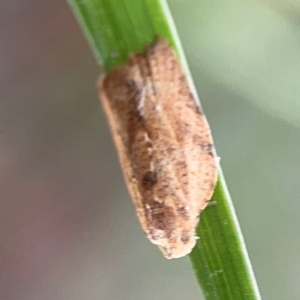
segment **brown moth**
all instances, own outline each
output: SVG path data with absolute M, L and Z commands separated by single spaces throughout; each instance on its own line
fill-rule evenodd
M 151 242 L 159 246 L 166 258 L 179 258 L 190 253 L 196 242 L 195 229 L 199 221 L 199 214 L 208 204 L 212 196 L 217 180 L 217 161 L 210 130 L 205 117 L 195 101 L 182 67 L 175 54 L 165 40 L 161 39 L 149 46 L 144 53 L 133 54 L 124 65 L 116 68 L 100 79 L 98 85 L 100 97 L 109 122 L 127 185 L 138 215 L 142 228 Z

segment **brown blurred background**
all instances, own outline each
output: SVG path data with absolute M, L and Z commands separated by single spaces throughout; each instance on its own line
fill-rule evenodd
M 166 261 L 157 249 L 148 242 L 142 233 L 126 190 L 106 122 L 95 92 L 95 82 L 100 70 L 66 2 L 57 0 L 47 1 L 28 0 L 16 1 L 2 0 L 0 6 L 0 252 L 0 300 L 95 300 L 202 299 L 188 259 Z M 204 108 L 211 124 L 215 141 L 229 188 L 234 202 L 263 298 L 275 300 L 300 300 L 300 217 L 300 167 L 300 5 L 298 1 L 262 0 L 168 0 Z

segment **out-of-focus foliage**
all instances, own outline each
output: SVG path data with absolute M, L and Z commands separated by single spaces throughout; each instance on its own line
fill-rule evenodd
M 222 0 L 206 0 L 200 1 L 190 0 L 187 13 L 191 17 L 183 20 L 184 14 L 177 13 L 182 23 L 180 30 L 191 30 L 189 34 L 183 34 L 182 36 L 187 45 L 191 45 L 189 49 L 189 53 L 197 63 L 192 63 L 196 70 L 200 69 L 208 74 L 217 81 L 244 99 L 256 105 L 265 111 L 290 123 L 300 126 L 300 53 L 299 49 L 300 43 L 300 2 L 258 1 Z

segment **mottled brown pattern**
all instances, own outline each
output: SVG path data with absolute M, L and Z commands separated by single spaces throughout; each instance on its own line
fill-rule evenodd
M 142 227 L 150 241 L 158 245 L 167 258 L 177 258 L 189 254 L 196 242 L 195 229 L 199 220 L 199 213 L 205 208 L 213 193 L 217 178 L 217 165 L 210 131 L 204 115 L 200 112 L 188 85 L 184 72 L 173 51 L 164 40 L 160 38 L 158 42 L 148 47 L 144 53 L 135 54 L 130 57 L 127 63 L 113 70 L 100 80 L 98 85 L 100 97 L 110 125 L 126 181 Z

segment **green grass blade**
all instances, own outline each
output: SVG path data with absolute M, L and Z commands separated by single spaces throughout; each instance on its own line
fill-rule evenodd
M 196 233 L 201 237 L 190 255 L 191 260 L 199 282 L 207 300 L 229 300 L 239 299 L 246 300 L 261 299 L 242 235 L 222 172 L 220 169 L 220 176 L 212 199 L 218 203 L 214 206 L 208 207 L 201 215 L 201 220 Z
M 125 61 L 129 54 L 136 51 L 141 51 L 145 45 L 154 40 L 155 36 L 164 36 L 171 45 L 175 46 L 173 35 L 163 7 L 159 1 L 147 0 L 131 0 L 127 1 L 123 0 L 68 0 L 73 9 L 87 37 L 98 60 L 104 66 L 105 72 Z
M 177 52 L 189 75 L 185 60 L 172 19 L 165 1 L 153 0 L 68 0 L 86 35 L 98 60 L 103 66 L 106 72 L 125 61 L 130 53 L 143 50 L 146 43 L 150 43 L 158 36 L 164 36 Z M 201 215 L 201 221 L 196 233 L 201 237 L 190 255 L 197 279 L 207 300 L 261 300 L 240 229 L 221 170 L 219 180 L 213 198 L 218 204 L 206 209 Z M 194 89 L 192 83 L 190 88 Z

